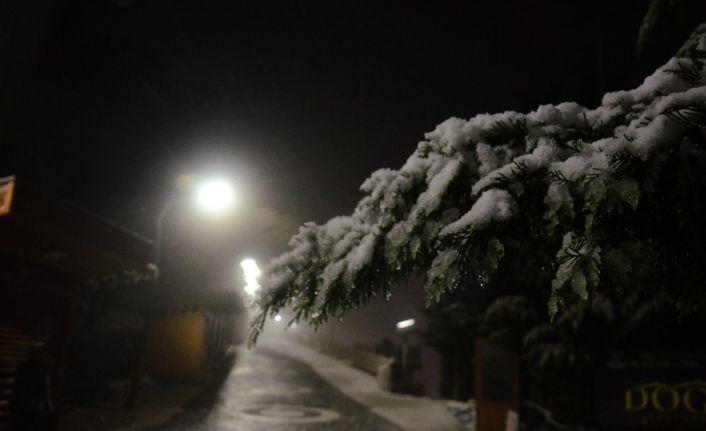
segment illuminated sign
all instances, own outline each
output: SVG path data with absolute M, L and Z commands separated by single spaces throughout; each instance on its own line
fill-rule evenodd
M 638 412 L 654 412 L 665 413 L 679 412 L 706 415 L 706 381 L 695 380 L 691 381 L 670 384 L 659 382 L 652 382 L 635 385 L 626 389 L 625 394 L 625 411 L 629 413 Z
M 11 207 L 15 184 L 15 177 L 13 176 L 6 177 L 0 178 L 0 216 L 9 214 L 11 210 Z
M 673 358 L 644 358 L 611 363 L 598 377 L 598 385 L 596 389 L 598 421 L 603 428 L 613 430 L 653 430 L 658 431 L 702 430 L 706 429 L 706 359 L 697 357 L 675 357 Z

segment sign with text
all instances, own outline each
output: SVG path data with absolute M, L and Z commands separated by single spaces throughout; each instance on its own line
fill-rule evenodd
M 599 422 L 611 430 L 629 430 L 633 429 L 650 430 L 706 430 L 706 363 L 704 358 L 690 357 L 677 358 L 641 359 L 611 362 L 598 378 L 598 387 L 597 414 Z

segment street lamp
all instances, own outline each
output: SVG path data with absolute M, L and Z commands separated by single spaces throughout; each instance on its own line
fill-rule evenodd
M 235 191 L 230 183 L 221 179 L 211 180 L 201 182 L 197 187 L 195 196 L 197 204 L 204 212 L 213 215 L 219 215 L 230 209 L 234 203 L 235 199 Z
M 415 319 L 407 319 L 397 323 L 396 326 L 397 330 L 400 331 L 407 329 L 405 328 L 410 328 L 415 325 L 416 322 Z
M 401 355 L 402 385 L 406 387 L 411 381 L 408 359 L 409 353 L 408 335 L 412 332 L 413 328 L 416 324 L 415 319 L 409 319 L 403 320 L 396 323 L 396 330 L 401 333 L 402 337 Z

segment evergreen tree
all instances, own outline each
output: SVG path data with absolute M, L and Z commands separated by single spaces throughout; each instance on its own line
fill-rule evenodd
M 334 218 L 323 225 L 305 224 L 290 242 L 291 250 L 270 263 L 261 282 L 264 288 L 257 302 L 261 310 L 251 332 L 253 342 L 267 317 L 290 305 L 296 318 L 317 324 L 361 305 L 375 295 L 389 296 L 394 285 L 414 274 L 424 273 L 429 305 L 444 301 L 438 310 L 468 312 L 468 319 L 447 337 L 431 335 L 430 342 L 445 350 L 456 334 L 490 335 L 514 349 L 524 349 L 540 381 L 543 373 L 577 377 L 557 380 L 558 385 L 580 382 L 582 372 L 613 353 L 640 350 L 672 324 L 696 319 L 706 303 L 703 287 L 706 278 L 704 242 L 706 168 L 704 128 L 706 124 L 706 26 L 701 26 L 673 59 L 633 90 L 606 94 L 600 107 L 590 110 L 574 103 L 544 105 L 529 113 L 482 114 L 467 120 L 451 118 L 432 130 L 400 170 L 377 170 L 360 188 L 366 194 L 351 215 Z M 572 410 L 558 399 L 552 403 L 561 411 Z M 586 418 L 586 411 L 567 416 Z
M 703 222 L 706 218 L 706 25 L 700 26 L 674 57 L 635 89 L 605 94 L 601 106 L 590 110 L 571 102 L 541 106 L 529 113 L 480 114 L 468 120 L 450 118 L 427 135 L 400 170 L 380 169 L 360 186 L 365 195 L 351 215 L 333 218 L 323 225 L 305 224 L 290 241 L 290 251 L 271 261 L 261 280 L 262 290 L 256 302 L 260 311 L 250 331 L 253 343 L 267 318 L 290 306 L 296 320 L 305 319 L 316 325 L 360 306 L 376 295 L 390 296 L 393 287 L 411 276 L 424 275 L 430 314 L 449 316 L 445 334 L 429 334 L 428 341 L 441 350 L 452 349 L 453 339 L 469 344 L 473 336 L 487 336 L 524 354 L 526 380 L 543 382 L 544 394 L 529 394 L 574 423 L 589 423 L 591 403 L 577 403 L 568 395 L 571 384 L 591 387 L 589 370 L 609 357 L 644 351 L 656 340 L 673 350 L 694 347 L 687 331 L 678 337 L 674 328 L 698 326 L 706 309 L 706 230 Z
M 666 295 L 685 316 L 704 306 L 703 283 L 706 278 L 703 266 L 704 175 L 704 125 L 706 121 L 705 26 L 701 26 L 675 57 L 649 77 L 636 89 L 605 94 L 600 107 L 591 110 L 571 102 L 542 106 L 527 114 L 512 112 L 478 115 L 468 120 L 451 118 L 429 133 L 400 170 L 379 169 L 360 186 L 365 195 L 351 215 L 333 218 L 323 225 L 305 224 L 290 242 L 291 250 L 270 263 L 261 281 L 263 288 L 257 302 L 260 312 L 251 332 L 254 341 L 267 317 L 290 305 L 297 320 L 304 318 L 317 324 L 361 305 L 375 295 L 389 295 L 393 286 L 413 274 L 424 272 L 429 304 L 454 290 L 472 285 L 491 289 L 493 284 L 513 285 L 517 291 L 535 290 L 545 297 L 549 316 L 556 320 L 573 305 L 603 295 L 620 298 L 635 295 L 644 298 Z

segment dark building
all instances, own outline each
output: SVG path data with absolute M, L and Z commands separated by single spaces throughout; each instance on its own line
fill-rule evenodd
M 16 370 L 27 361 L 31 349 L 42 347 L 46 352 L 54 406 L 60 408 L 100 394 L 110 380 L 129 377 L 139 355 L 137 341 L 144 328 L 142 316 L 153 272 L 149 267 L 151 241 L 38 193 L 23 188 L 20 181 L 9 213 L 0 218 L 0 424 L 7 425 L 10 420 L 10 406 L 15 386 Z

